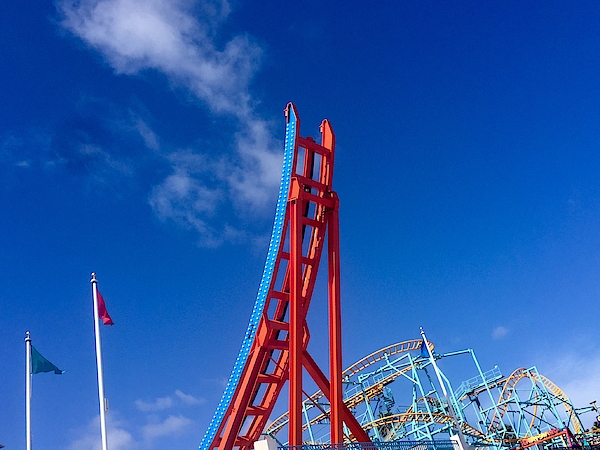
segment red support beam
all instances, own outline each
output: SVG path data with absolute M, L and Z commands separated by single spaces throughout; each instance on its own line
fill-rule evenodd
M 316 363 L 312 358 L 309 353 L 305 351 L 304 358 L 305 368 L 327 399 L 331 401 L 330 384 L 326 377 Z M 342 420 L 346 425 L 352 434 L 355 440 L 362 443 L 371 442 L 368 436 L 352 413 L 344 403 L 342 403 L 341 412 L 341 416 Z
M 302 258 L 302 219 L 303 203 L 300 193 L 300 188 L 297 178 L 293 178 L 290 190 L 290 199 L 288 206 L 290 213 L 290 301 L 289 346 L 289 409 L 290 413 L 289 424 L 289 445 L 293 446 L 302 445 L 302 364 L 304 321 L 304 316 L 302 312 L 302 287 L 303 281 Z
M 331 193 L 334 200 L 334 207 L 328 214 L 328 282 L 329 338 L 330 392 L 330 426 L 331 444 L 339 444 L 343 442 L 341 410 L 343 405 L 342 366 L 342 344 L 341 321 L 340 282 L 339 229 L 338 201 L 336 193 Z

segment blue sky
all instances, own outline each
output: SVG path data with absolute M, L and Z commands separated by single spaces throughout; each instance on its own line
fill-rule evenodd
M 391 2 L 222 2 L 138 0 L 66 0 L 53 2 L 8 2 L 0 18 L 0 349 L 2 360 L 0 442 L 8 448 L 24 448 L 24 336 L 28 329 L 38 350 L 67 373 L 35 375 L 33 389 L 34 445 L 48 449 L 90 450 L 99 442 L 90 277 L 94 270 L 115 326 L 102 329 L 111 450 L 196 449 L 218 402 L 244 334 L 262 272 L 279 181 L 286 102 L 296 102 L 302 122 L 301 135 L 317 136 L 320 120 L 329 118 L 337 135 L 335 188 L 340 197 L 343 314 L 345 366 L 388 344 L 417 337 L 422 325 L 440 352 L 473 347 L 485 371 L 497 363 L 504 373 L 534 365 L 582 406 L 600 397 L 600 351 L 597 328 L 600 262 L 600 31 L 598 2 Z M 311 313 L 314 353 L 322 359 L 319 300 Z

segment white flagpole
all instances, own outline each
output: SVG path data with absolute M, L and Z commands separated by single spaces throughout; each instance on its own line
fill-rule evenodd
M 424 331 L 421 326 L 420 330 L 424 343 L 428 351 L 430 361 L 434 368 L 437 378 L 442 390 L 445 399 L 449 409 L 449 414 L 452 418 L 458 430 L 459 435 L 462 434 L 454 409 L 443 381 L 438 367 L 434 358 Z
M 98 385 L 100 408 L 100 419 L 102 439 L 102 450 L 108 450 L 107 440 L 106 421 L 105 416 L 107 403 L 104 392 L 104 387 L 101 350 L 100 331 L 98 307 L 98 295 L 96 273 L 91 273 L 92 278 L 91 280 L 93 291 L 94 313 L 95 341 L 97 366 Z
M 439 369 L 436 363 L 431 350 L 429 346 L 429 343 L 425 335 L 423 328 L 421 326 L 420 330 L 424 343 L 426 346 L 431 364 L 433 365 L 437 378 L 442 390 L 444 396 L 451 410 L 453 415 L 454 411 L 449 401 L 448 394 L 440 374 Z
M 425 335 L 423 328 L 421 326 L 420 330 L 423 340 L 428 352 L 430 361 L 434 368 L 438 381 L 440 385 L 449 410 L 449 414 L 452 418 L 454 423 L 457 430 L 461 450 L 465 450 L 473 448 L 467 444 L 463 434 L 455 412 L 444 383 L 442 379 L 441 374 L 437 365 L 428 341 Z
M 423 331 L 423 327 L 421 327 L 421 335 L 423 338 L 423 342 L 427 348 L 427 353 L 429 353 L 429 360 L 433 366 L 439 383 L 442 388 L 442 392 L 448 406 L 448 412 L 453 421 L 456 428 L 460 450 L 473 450 L 472 446 L 468 445 L 457 418 L 447 390 L 437 365 L 433 356 L 433 353 L 429 347 L 429 342 L 425 336 L 425 331 Z M 454 436 L 450 436 L 450 440 L 454 438 Z
M 25 340 L 26 344 L 26 432 L 27 450 L 32 450 L 31 420 L 31 383 L 32 379 L 31 368 L 31 342 L 30 333 L 31 332 L 27 331 Z

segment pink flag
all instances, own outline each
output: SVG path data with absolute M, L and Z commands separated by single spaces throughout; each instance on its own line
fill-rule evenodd
M 114 323 L 107 311 L 104 299 L 103 298 L 98 289 L 97 293 L 98 303 L 98 313 L 99 317 L 103 320 L 103 324 L 106 325 L 114 325 Z

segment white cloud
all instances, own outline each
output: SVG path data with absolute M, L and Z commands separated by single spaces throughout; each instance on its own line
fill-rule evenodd
M 201 235 L 201 244 L 208 247 L 217 246 L 222 242 L 215 231 L 207 222 L 206 218 L 213 214 L 224 194 L 220 188 L 210 188 L 203 184 L 203 181 L 184 168 L 175 167 L 174 173 L 170 175 L 159 185 L 154 187 L 149 197 L 149 202 L 159 219 L 164 220 L 171 219 L 186 228 L 195 230 Z
M 36 170 L 41 169 L 49 173 L 62 173 L 67 172 L 76 175 L 84 175 L 86 180 L 94 183 L 94 187 L 101 185 L 114 187 L 115 183 L 131 180 L 137 173 L 148 149 L 156 152 L 160 147 L 158 138 L 147 123 L 134 111 L 121 108 L 111 102 L 83 96 L 78 103 L 74 115 L 51 131 L 33 128 L 18 136 L 11 134 L 0 138 L 0 165 L 17 167 L 23 170 Z M 132 158 L 132 148 L 141 150 Z
M 135 450 L 139 448 L 131 433 L 125 429 L 125 423 L 114 418 L 113 414 L 106 416 L 107 424 L 107 440 L 111 450 Z M 102 450 L 102 445 L 100 427 L 100 420 L 98 415 L 88 423 L 89 424 L 78 433 L 79 435 L 68 447 L 69 450 Z
M 238 151 L 241 162 L 236 166 L 230 167 L 228 172 L 225 176 L 229 185 L 232 197 L 237 200 L 237 206 L 243 209 L 243 205 L 253 210 L 259 209 L 268 202 L 270 194 L 274 192 L 279 184 L 283 159 L 283 154 L 269 150 L 278 146 L 271 135 L 268 122 L 258 120 L 253 120 L 248 122 L 246 129 L 237 133 L 236 142 Z
M 498 326 L 493 329 L 492 334 L 492 338 L 495 340 L 501 339 L 507 335 L 509 331 L 506 327 L 502 326 Z
M 235 161 L 224 157 L 216 158 L 186 150 L 174 152 L 168 156 L 173 172 L 160 184 L 154 187 L 149 197 L 149 202 L 158 218 L 162 220 L 173 220 L 185 228 L 196 230 L 201 235 L 200 244 L 209 247 L 215 247 L 225 241 L 234 242 L 247 241 L 247 234 L 226 223 L 217 228 L 211 221 L 218 208 L 227 204 L 227 200 L 235 205 L 240 214 L 255 213 L 270 204 L 269 200 L 273 199 L 278 185 L 281 171 L 282 155 L 268 149 L 276 146 L 269 132 L 267 123 L 258 119 L 245 124 L 245 128 L 236 134 L 237 157 Z
M 575 407 L 578 408 L 589 406 L 592 401 L 597 400 L 600 404 L 600 353 L 596 352 L 583 355 L 579 353 L 562 351 L 555 354 L 551 357 L 547 358 L 543 365 L 544 371 L 541 373 L 549 378 L 568 396 Z M 584 427 L 590 427 L 595 418 L 598 413 L 591 412 L 581 416 Z
M 135 128 L 142 138 L 144 142 L 147 147 L 153 150 L 159 150 L 159 143 L 158 138 L 151 128 L 148 125 L 148 124 L 138 117 L 134 118 Z
M 172 408 L 175 404 L 175 400 L 179 399 L 184 405 L 199 405 L 206 401 L 202 398 L 197 398 L 192 395 L 185 393 L 178 389 L 175 392 L 175 399 L 171 396 L 161 397 L 157 398 L 153 401 L 144 401 L 139 399 L 134 402 L 138 410 L 145 412 L 156 412 Z
M 65 160 L 55 154 L 52 150 L 52 139 L 49 133 L 42 130 L 32 129 L 27 135 L 19 136 L 11 135 L 0 137 L 0 165 L 4 164 L 17 167 L 24 169 L 30 169 L 34 167 L 40 167 L 45 169 L 65 164 Z
M 189 394 L 185 394 L 180 390 L 176 390 L 175 393 L 176 395 L 184 404 L 189 405 L 196 405 L 200 404 L 205 403 L 206 400 L 202 398 L 197 398 Z
M 261 54 L 261 49 L 244 36 L 234 37 L 219 50 L 213 42 L 214 30 L 229 13 L 228 2 L 202 2 L 201 22 L 194 17 L 194 2 L 179 0 L 165 2 L 161 0 L 83 0 L 79 1 L 64 1 L 58 5 L 63 15 L 62 25 L 103 55 L 117 73 L 134 74 L 144 69 L 155 69 L 188 88 L 215 112 L 246 116 L 249 112 L 248 83 L 257 68 Z
M 132 175 L 134 171 L 131 165 L 123 161 L 116 159 L 107 151 L 98 145 L 90 144 L 82 144 L 78 150 L 81 156 L 86 159 L 90 159 L 98 161 L 104 169 L 123 175 Z
M 148 450 L 156 448 L 155 439 L 165 437 L 175 437 L 183 434 L 191 428 L 197 422 L 182 415 L 171 415 L 159 421 L 153 413 L 146 418 L 151 422 L 140 426 L 117 419 L 119 415 L 115 410 L 106 415 L 107 425 L 107 441 L 111 450 Z M 68 450 L 102 450 L 99 416 L 95 416 L 83 429 L 75 431 L 75 437 L 69 445 Z
M 162 422 L 145 425 L 141 430 L 145 440 L 149 441 L 161 437 L 176 435 L 180 434 L 192 425 L 195 421 L 180 415 L 178 416 L 169 416 Z
M 215 43 L 215 33 L 229 13 L 228 1 L 160 0 L 62 0 L 58 5 L 62 18 L 62 25 L 84 41 L 89 46 L 100 53 L 117 73 L 135 74 L 143 70 L 155 70 L 166 75 L 173 84 L 186 89 L 206 104 L 211 112 L 236 118 L 239 127 L 235 139 L 235 155 L 228 157 L 218 156 L 204 159 L 204 170 L 195 169 L 193 163 L 180 161 L 180 151 L 169 157 L 173 172 L 150 192 L 149 201 L 156 215 L 162 220 L 172 220 L 180 225 L 199 232 L 201 245 L 215 246 L 224 241 L 236 241 L 244 234 L 228 223 L 215 224 L 211 219 L 216 209 L 226 201 L 233 205 L 239 214 L 262 212 L 274 200 L 280 176 L 282 158 L 279 144 L 272 136 L 269 123 L 254 114 L 249 84 L 260 63 L 262 50 L 246 36 L 235 36 L 219 48 Z M 159 146 L 159 140 L 143 122 L 136 128 L 148 148 L 157 150 Z M 222 155 L 222 151 L 211 153 Z
M 146 402 L 139 399 L 135 401 L 135 404 L 138 409 L 143 412 L 159 411 L 167 409 L 173 407 L 173 399 L 170 397 L 164 397 L 158 398 L 152 402 Z

